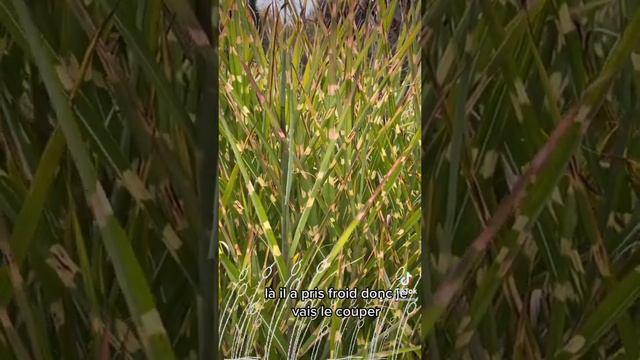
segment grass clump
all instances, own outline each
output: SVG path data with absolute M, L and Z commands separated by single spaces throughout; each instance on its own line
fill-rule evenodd
M 238 2 L 226 1 L 221 4 L 220 71 L 221 106 L 220 187 L 220 261 L 224 269 L 221 281 L 221 351 L 227 356 L 259 356 L 267 358 L 324 358 L 384 356 L 392 358 L 416 358 L 419 353 L 418 323 L 419 305 L 393 302 L 368 304 L 384 306 L 385 317 L 377 319 L 293 318 L 290 306 L 354 306 L 346 301 L 298 303 L 263 299 L 264 287 L 315 288 L 394 288 L 404 270 L 419 275 L 420 170 L 419 159 L 420 72 L 417 40 L 420 28 L 417 8 L 410 10 L 394 45 L 385 35 L 394 13 L 381 10 L 382 17 L 357 26 L 353 16 L 335 18 L 328 22 L 312 19 L 295 21 L 287 28 L 278 28 L 276 22 L 264 21 L 262 27 L 269 34 L 263 49 L 261 35 L 253 24 L 249 10 Z M 348 2 L 336 2 L 335 6 L 345 6 Z

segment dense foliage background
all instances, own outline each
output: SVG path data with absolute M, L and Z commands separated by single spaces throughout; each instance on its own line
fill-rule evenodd
M 638 171 L 639 148 L 640 12 L 638 1 L 597 1 L 549 0 L 527 1 L 463 1 L 435 0 L 427 1 L 423 90 L 425 118 L 425 230 L 427 253 L 424 266 L 426 303 L 423 315 L 424 355 L 430 359 L 470 358 L 477 359 L 598 358 L 637 359 L 640 353 L 638 297 L 640 293 Z
M 187 1 L 45 1 L 1 0 L 0 7 L 0 245 L 5 260 L 0 271 L 0 359 L 74 359 L 147 358 L 154 359 L 191 358 L 214 359 L 216 347 L 214 324 L 216 271 L 211 258 L 217 254 L 210 244 L 216 229 L 213 222 L 217 137 L 217 65 L 215 61 L 215 2 L 196 1 L 198 18 Z

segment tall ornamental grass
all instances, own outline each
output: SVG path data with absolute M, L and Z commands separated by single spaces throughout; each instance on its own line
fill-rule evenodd
M 419 302 L 370 301 L 308 301 L 264 300 L 264 287 L 299 289 L 356 288 L 393 289 L 407 270 L 415 277 L 411 287 L 418 286 L 420 274 L 420 95 L 419 8 L 408 9 L 394 39 L 388 35 L 398 1 L 376 1 L 377 12 L 371 12 L 361 26 L 356 26 L 354 2 L 330 2 L 329 18 L 303 20 L 295 17 L 288 28 L 272 19 L 262 19 L 261 31 L 253 24 L 251 11 L 241 2 L 226 0 L 221 3 L 220 66 L 220 238 L 219 258 L 222 267 L 220 286 L 220 344 L 223 355 L 230 357 L 254 356 L 271 359 L 381 358 L 408 359 L 420 357 Z M 383 307 L 380 318 L 294 318 L 289 308 L 306 306 Z

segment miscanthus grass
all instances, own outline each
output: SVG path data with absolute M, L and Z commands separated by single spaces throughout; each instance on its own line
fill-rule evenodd
M 419 302 L 309 301 L 264 300 L 264 287 L 300 289 L 354 288 L 394 289 L 406 270 L 414 276 L 413 287 L 420 282 L 420 74 L 419 41 L 420 21 L 417 7 L 407 11 L 395 45 L 389 42 L 388 32 L 397 2 L 379 1 L 380 11 L 359 27 L 354 26 L 352 2 L 335 2 L 343 15 L 328 21 L 295 18 L 288 26 L 263 18 L 260 34 L 253 22 L 250 10 L 241 2 L 226 0 L 221 3 L 220 66 L 220 262 L 222 266 L 220 286 L 220 348 L 225 357 L 252 356 L 273 359 L 379 358 L 419 358 Z M 294 318 L 288 308 L 321 305 L 335 307 L 383 307 L 383 314 L 379 319 Z
M 427 2 L 423 92 L 426 123 L 425 239 L 428 249 L 424 272 L 425 301 L 422 318 L 423 356 L 429 359 L 471 358 L 476 359 L 536 359 L 543 358 L 636 359 L 640 356 L 638 299 L 640 286 L 638 247 L 640 217 L 638 177 L 638 115 L 640 68 L 640 9 L 637 1 L 567 1 L 549 0 L 527 1 L 460 1 L 436 0 Z

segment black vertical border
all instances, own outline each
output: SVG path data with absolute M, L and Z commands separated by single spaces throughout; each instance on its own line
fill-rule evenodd
M 198 345 L 199 359 L 219 359 L 218 308 L 218 196 L 219 110 L 218 102 L 219 96 L 218 60 L 219 12 L 219 0 L 195 0 L 195 11 L 198 22 L 208 38 L 210 45 L 208 56 L 196 57 L 196 68 L 199 84 L 199 94 L 196 118 L 196 127 L 198 131 L 198 140 L 200 171 L 198 182 L 198 192 L 201 198 L 201 214 L 204 231 L 203 238 L 198 240 L 198 268 L 199 290 L 197 301 L 198 313 Z

